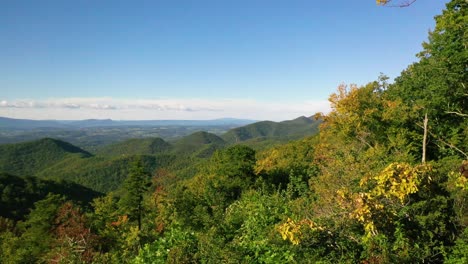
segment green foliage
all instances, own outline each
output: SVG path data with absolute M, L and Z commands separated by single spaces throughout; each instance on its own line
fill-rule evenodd
M 254 183 L 254 177 L 255 151 L 249 147 L 238 145 L 216 152 L 213 156 L 200 170 L 198 174 L 178 187 L 175 192 L 175 201 L 174 205 L 183 222 L 195 227 L 201 228 L 216 225 L 216 221 L 223 216 L 226 207 L 241 196 L 241 193 Z
M 464 263 L 468 263 L 468 228 L 465 228 L 463 232 L 460 236 L 455 242 L 456 243 L 452 250 L 452 251 L 447 257 L 445 260 L 445 263 L 452 264 Z
M 400 116 L 392 116 L 393 120 L 411 131 L 415 131 L 418 136 L 412 135 L 409 140 L 421 142 L 421 126 L 424 115 L 428 113 L 430 134 L 428 147 L 429 151 L 428 157 L 432 159 L 439 158 L 445 155 L 459 155 L 467 159 L 468 135 L 467 131 L 468 123 L 467 115 L 468 111 L 467 80 L 466 62 L 468 58 L 466 25 L 468 21 L 467 4 L 465 0 L 452 0 L 447 5 L 447 9 L 440 15 L 436 17 L 436 27 L 429 35 L 429 41 L 423 44 L 423 51 L 418 54 L 420 60 L 410 66 L 395 80 L 395 84 L 390 86 L 387 93 L 389 101 L 393 103 L 398 102 L 398 106 L 402 111 Z
M 34 204 L 34 208 L 25 221 L 19 224 L 19 228 L 22 234 L 19 236 L 15 236 L 7 235 L 2 242 L 2 251 L 10 252 L 10 254 L 3 256 L 2 262 L 7 263 L 34 263 L 44 261 L 46 260 L 46 255 L 53 243 L 53 238 L 50 231 L 53 227 L 54 220 L 57 212 L 64 200 L 58 195 L 49 195 L 44 199 Z M 15 249 L 12 249 L 11 246 L 19 246 Z
M 138 256 L 134 259 L 132 263 L 140 264 L 149 263 L 198 263 L 196 254 L 197 250 L 197 239 L 193 232 L 186 231 L 176 226 L 165 231 L 163 235 L 152 242 L 145 245 L 139 252 Z
M 228 148 L 224 150 L 216 152 L 211 159 L 210 166 L 209 165 L 206 172 L 209 174 L 214 173 L 220 175 L 224 175 L 230 178 L 238 177 L 246 180 L 250 180 L 254 175 L 253 171 L 256 160 L 255 154 L 254 150 L 246 146 L 241 145 L 237 145 Z
M 100 148 L 97 154 L 100 155 L 117 156 L 140 155 L 153 155 L 166 152 L 171 149 L 171 145 L 160 138 L 145 138 L 143 139 L 129 139 L 122 142 L 117 143 L 113 144 Z
M 299 140 L 290 142 L 286 144 L 275 147 L 259 153 L 255 168 L 255 173 L 261 176 L 271 183 L 277 186 L 281 185 L 284 189 L 290 181 L 290 175 L 292 174 L 302 181 L 306 183 L 311 176 L 316 176 L 317 172 L 317 168 L 313 164 L 313 158 L 314 148 L 318 138 L 314 136 Z
M 288 201 L 284 195 L 277 193 L 269 195 L 260 191 L 249 191 L 243 195 L 241 199 L 233 203 L 227 208 L 223 225 L 223 234 L 229 238 L 228 244 L 225 246 L 234 253 L 239 255 L 238 260 L 243 263 L 284 263 L 294 261 L 295 257 L 294 251 L 288 248 L 280 239 L 275 229 L 275 225 L 279 223 L 286 214 L 290 211 L 288 207 Z
M 130 169 L 129 174 L 123 185 L 123 194 L 119 202 L 119 205 L 123 214 L 128 215 L 130 219 L 138 222 L 138 230 L 142 229 L 141 228 L 141 221 L 142 215 L 145 209 L 143 207 L 143 196 L 148 188 L 149 182 L 149 175 L 144 168 L 141 160 L 137 160 L 132 164 Z

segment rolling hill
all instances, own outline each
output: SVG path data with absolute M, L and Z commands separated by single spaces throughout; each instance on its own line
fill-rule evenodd
M 49 167 L 63 160 L 73 158 L 87 158 L 92 156 L 91 154 L 67 142 L 55 139 L 45 138 L 44 139 L 22 143 L 0 145 L 0 172 L 5 172 L 17 175 L 26 175 L 31 176 L 36 174 L 37 172 Z
M 169 151 L 172 148 L 170 144 L 160 138 L 144 138 L 142 139 L 131 139 L 127 140 L 117 143 L 109 145 L 99 149 L 97 153 L 99 155 L 119 156 L 130 155 L 152 155 Z
M 175 158 L 171 155 L 160 154 L 162 155 L 131 155 L 120 157 L 114 157 L 96 156 L 85 159 L 76 159 L 63 160 L 41 171 L 36 174 L 39 178 L 57 180 L 63 180 L 72 181 L 100 192 L 108 192 L 118 189 L 128 175 L 130 164 L 138 158 L 142 160 L 146 170 L 151 174 L 158 168 L 168 166 Z
M 69 143 L 59 140 L 47 138 L 23 143 L 0 145 L 0 173 L 6 173 L 23 177 L 35 176 L 41 179 L 62 180 L 71 181 L 100 192 L 106 192 L 114 190 L 118 188 L 128 174 L 128 169 L 129 165 L 136 157 L 140 157 L 143 161 L 147 170 L 152 173 L 157 167 L 165 166 L 171 162 L 174 156 L 165 154 L 151 155 L 129 155 L 116 157 L 112 157 L 103 155 L 99 156 L 94 156 L 87 152 Z
M 181 154 L 185 155 L 190 154 L 194 155 L 198 157 L 207 157 L 211 155 L 215 151 L 224 147 L 226 143 L 222 138 L 214 134 L 202 131 L 200 132 L 196 132 L 192 134 L 182 138 L 174 142 L 173 145 L 174 147 L 173 152 L 179 155 Z
M 297 139 L 314 134 L 318 132 L 318 125 L 322 122 L 311 117 L 301 117 L 291 120 L 279 122 L 267 121 L 263 121 L 232 129 L 221 136 L 227 143 L 232 144 L 250 141 L 255 141 L 272 139 L 282 141 Z

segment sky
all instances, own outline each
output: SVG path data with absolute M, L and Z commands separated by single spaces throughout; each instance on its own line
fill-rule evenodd
M 0 116 L 33 119 L 99 119 L 110 118 L 116 120 L 171 119 L 212 119 L 224 117 L 278 121 L 330 111 L 328 98 L 341 83 L 363 85 L 377 79 L 381 72 L 393 79 L 410 64 L 416 60 L 415 54 L 421 50 L 421 45 L 435 25 L 434 16 L 440 14 L 448 0 L 419 0 L 405 8 L 377 6 L 374 0 L 345 1 L 275 0 L 193 0 L 189 1 L 173 0 L 127 1 L 55 0 L 3 0 L 0 9 Z

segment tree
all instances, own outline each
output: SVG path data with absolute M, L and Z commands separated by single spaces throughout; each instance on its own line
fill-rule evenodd
M 136 220 L 138 224 L 138 230 L 141 230 L 141 226 L 143 211 L 143 197 L 148 187 L 150 175 L 146 172 L 142 162 L 139 158 L 138 160 L 133 163 L 130 168 L 129 175 L 125 181 L 123 186 L 124 188 L 124 193 L 119 202 L 123 212 L 128 215 L 130 220 Z
M 24 230 L 20 238 L 21 247 L 15 253 L 17 258 L 22 259 L 20 263 L 33 263 L 40 262 L 45 256 L 47 252 L 51 249 L 53 238 L 51 231 L 54 226 L 54 220 L 58 210 L 65 200 L 62 197 L 58 195 L 49 194 L 46 198 L 35 203 L 34 208 L 27 217 L 26 221 L 20 224 L 20 229 Z
M 256 160 L 255 157 L 255 151 L 249 147 L 241 145 L 236 145 L 225 149 L 217 151 L 201 168 L 199 173 L 182 184 L 178 186 L 175 197 L 175 207 L 178 215 L 184 223 L 196 228 L 208 228 L 218 224 L 218 222 L 223 216 L 227 207 L 241 196 L 242 192 L 252 186 L 255 177 L 254 168 Z
M 446 5 L 447 7 L 441 15 L 435 17 L 436 23 L 434 31 L 429 33 L 429 40 L 423 44 L 423 51 L 418 54 L 419 61 L 411 65 L 405 70 L 401 74 L 389 88 L 385 98 L 389 105 L 396 105 L 395 109 L 401 109 L 402 111 L 395 110 L 394 115 L 390 115 L 390 111 L 387 119 L 391 119 L 395 126 L 403 127 L 409 131 L 409 141 L 422 142 L 423 121 L 426 112 L 429 120 L 428 133 L 427 160 L 436 159 L 444 155 L 456 155 L 467 158 L 468 134 L 468 97 L 467 86 L 468 74 L 466 70 L 468 58 L 468 52 L 467 48 L 468 38 L 466 23 L 468 16 L 468 3 L 464 0 L 453 0 Z
M 65 202 L 58 210 L 55 218 L 53 232 L 55 239 L 55 248 L 48 254 L 54 262 L 77 262 L 79 263 L 84 262 L 88 263 L 92 261 L 95 253 L 94 248 L 97 241 L 97 236 L 91 232 L 91 230 L 87 225 L 87 219 L 80 209 L 80 208 L 74 205 L 70 202 Z

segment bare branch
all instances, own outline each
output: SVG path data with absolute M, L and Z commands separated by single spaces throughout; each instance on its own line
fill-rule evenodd
M 424 124 L 424 128 L 423 145 L 422 159 L 422 163 L 424 164 L 426 160 L 426 153 L 427 131 L 428 119 L 427 112 L 425 113 Z
M 446 111 L 445 113 L 449 114 L 453 114 L 463 117 L 468 117 L 468 114 L 460 113 L 462 112 L 450 111 Z
M 380 5 L 388 7 L 407 7 L 414 3 L 417 0 L 406 0 L 399 2 L 401 3 L 390 4 L 395 1 L 391 0 L 376 0 L 378 6 L 379 5 Z
M 464 158 L 468 158 L 468 154 L 464 152 L 455 146 L 443 140 L 436 135 L 429 131 L 427 132 L 433 137 L 447 146 L 457 151 L 463 155 L 466 157 Z M 423 129 L 425 127 L 417 123 L 415 124 Z

